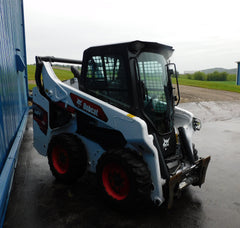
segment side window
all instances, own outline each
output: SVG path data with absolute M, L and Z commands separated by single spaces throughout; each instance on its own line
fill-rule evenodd
M 126 108 L 130 107 L 130 101 L 129 97 L 127 77 L 125 69 L 124 64 L 120 56 L 116 57 L 116 56 L 93 56 L 88 62 L 88 69 L 86 79 L 86 88 L 95 96 L 105 101 L 118 107 L 122 108 L 126 107 Z

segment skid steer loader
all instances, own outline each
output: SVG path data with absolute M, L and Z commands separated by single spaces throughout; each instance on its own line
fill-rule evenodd
M 126 43 L 92 47 L 85 50 L 82 61 L 50 57 L 36 57 L 36 72 L 35 76 L 37 87 L 33 88 L 33 108 L 34 146 L 39 153 L 48 157 L 49 165 L 53 175 L 59 180 L 70 182 L 77 180 L 87 171 L 96 173 L 99 184 L 104 196 L 111 202 L 119 206 L 125 206 L 138 205 L 150 200 L 159 207 L 165 201 L 171 207 L 174 196 L 189 185 L 200 186 L 204 183 L 210 157 L 204 158 L 199 157 L 192 140 L 192 133 L 201 129 L 201 122 L 191 113 L 176 106 L 180 99 L 176 67 L 167 61 L 174 51 L 172 47 L 152 42 L 133 41 Z M 51 65 L 54 61 L 81 65 L 81 73 L 76 67 L 72 67 L 73 78 L 64 82 L 60 81 L 56 76 Z M 170 77 L 175 77 L 177 84 L 174 90 Z

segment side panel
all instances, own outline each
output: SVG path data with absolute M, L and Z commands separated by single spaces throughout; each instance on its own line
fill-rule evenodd
M 45 97 L 41 95 L 37 87 L 33 88 L 33 119 L 34 141 L 34 146 L 39 153 L 44 156 L 47 156 L 48 145 L 53 135 L 55 135 L 66 132 L 70 133 L 74 133 L 77 131 L 77 127 L 76 116 L 75 118 L 74 114 L 72 120 L 65 125 L 57 128 L 51 129 L 50 124 L 50 107 L 49 100 L 45 98 Z
M 33 128 L 34 138 L 33 143 L 34 141 L 34 146 L 39 153 L 43 155 L 46 155 L 47 151 L 47 147 L 49 140 L 48 136 L 49 130 L 48 131 L 49 125 L 49 103 L 47 99 L 40 95 L 39 91 L 38 90 L 36 86 L 34 89 L 33 87 Z

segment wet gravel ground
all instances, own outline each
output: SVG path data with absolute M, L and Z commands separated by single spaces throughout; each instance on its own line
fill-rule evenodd
M 168 210 L 164 208 L 149 208 L 139 211 L 123 212 L 112 208 L 104 202 L 99 193 L 94 176 L 90 175 L 85 176 L 75 184 L 71 186 L 64 185 L 56 182 L 49 169 L 47 159 L 38 154 L 32 145 L 33 134 L 32 123 L 32 115 L 29 115 L 28 123 L 21 148 L 16 172 L 4 226 L 5 228 L 50 227 L 142 227 L 212 227 L 227 227 L 236 228 L 240 227 L 240 174 L 239 170 L 240 164 L 240 102 L 206 102 L 181 104 L 180 106 L 192 112 L 198 117 L 203 118 L 203 126 L 201 130 L 195 134 L 194 141 L 201 156 L 211 155 L 211 160 L 208 171 L 205 184 L 200 188 L 191 186 L 184 191 L 180 199 L 176 199 L 172 209 Z
M 240 99 L 240 93 L 226 91 L 209 89 L 199 87 L 195 87 L 191 86 L 180 85 L 180 91 L 181 99 L 181 103 L 191 102 L 216 101 L 239 101 Z

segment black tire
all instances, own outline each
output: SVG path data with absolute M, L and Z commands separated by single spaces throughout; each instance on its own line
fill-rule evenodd
M 107 200 L 116 205 L 120 207 L 131 208 L 150 201 L 151 185 L 151 176 L 146 164 L 141 157 L 129 150 L 123 149 L 114 150 L 104 153 L 98 162 L 97 169 L 97 178 L 103 193 Z
M 84 174 L 87 167 L 87 154 L 84 146 L 80 139 L 76 136 L 71 134 L 61 134 L 53 137 L 48 148 L 48 158 L 50 169 L 52 173 L 56 179 L 66 183 L 71 183 L 75 181 Z
M 188 161 L 192 164 L 194 164 L 195 161 L 193 153 L 188 142 L 188 137 L 187 139 L 186 131 L 184 127 L 179 127 L 178 130 L 179 130 L 179 134 L 181 146 L 182 151 L 185 158 L 187 158 Z
M 198 155 L 198 151 L 195 147 L 195 144 L 193 144 L 193 153 L 194 159 L 196 162 L 199 158 Z

